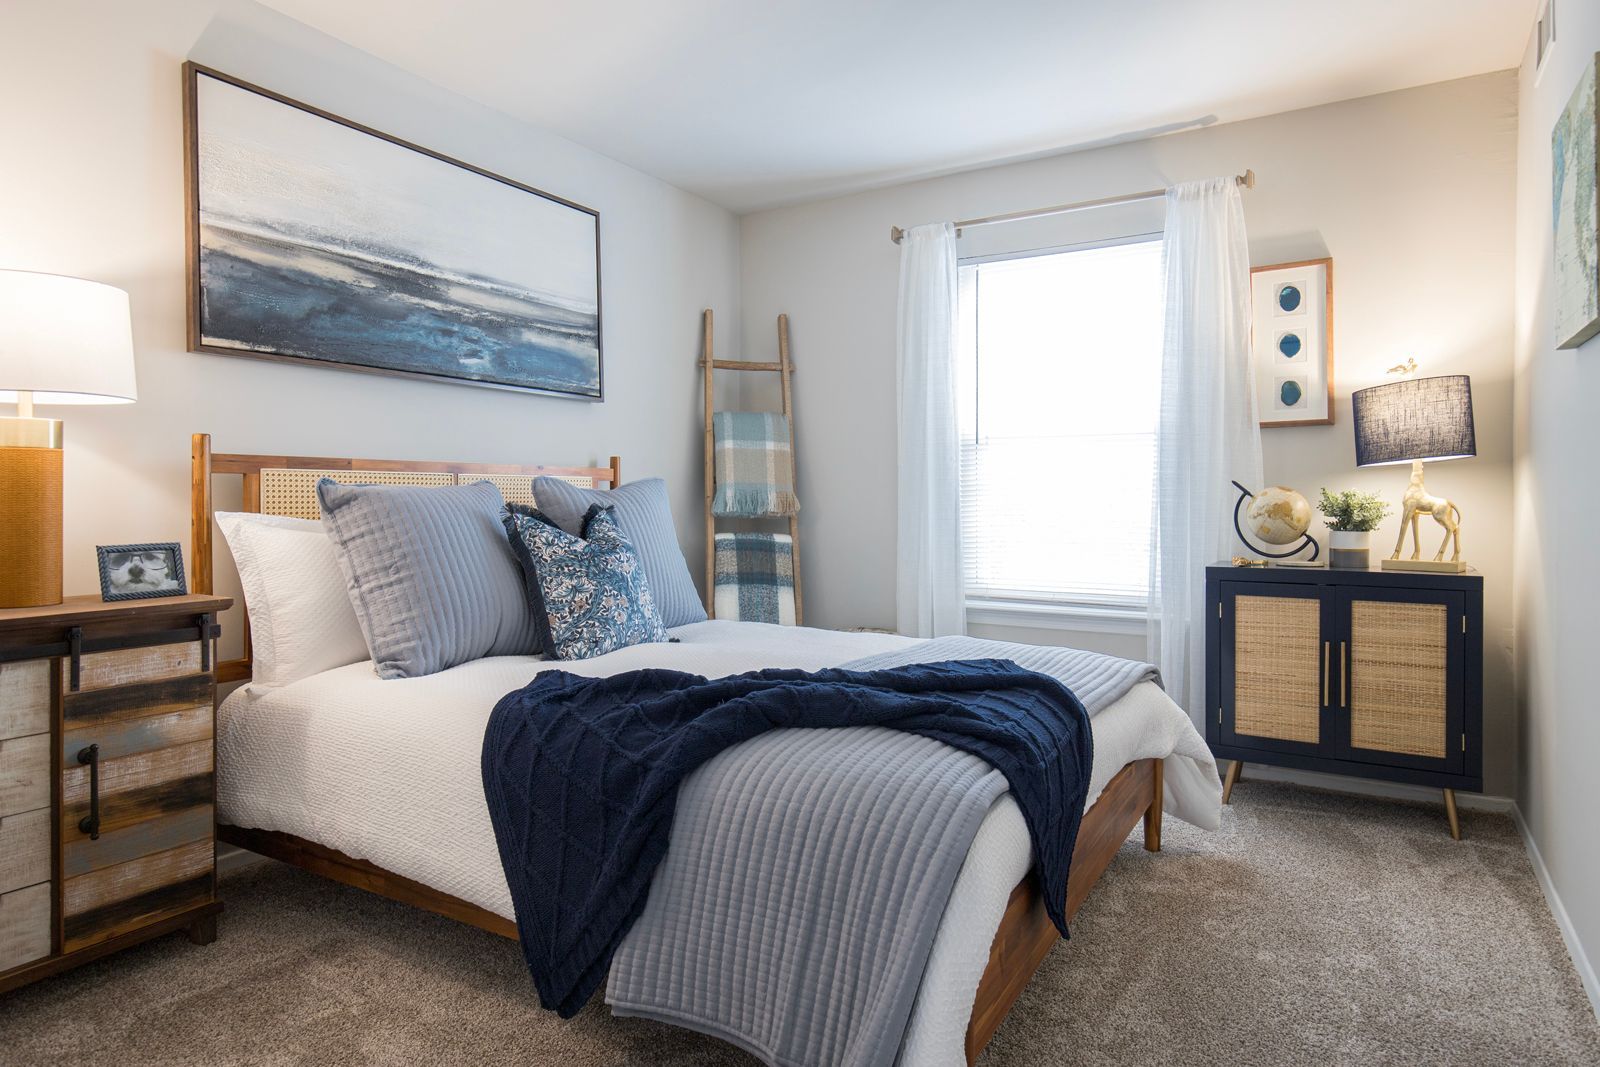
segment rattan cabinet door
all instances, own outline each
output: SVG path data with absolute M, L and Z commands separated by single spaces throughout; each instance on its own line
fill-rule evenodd
M 1317 753 L 1325 738 L 1324 721 L 1327 702 L 1327 666 L 1332 648 L 1327 634 L 1331 607 L 1327 592 L 1321 586 L 1226 583 L 1221 602 L 1222 643 L 1220 729 L 1224 744 L 1287 752 Z
M 1431 590 L 1373 590 L 1345 590 L 1340 596 L 1340 619 L 1346 642 L 1341 644 L 1341 700 L 1348 731 L 1343 737 L 1350 758 L 1371 763 L 1447 771 L 1460 771 L 1464 752 L 1463 599 L 1459 593 Z

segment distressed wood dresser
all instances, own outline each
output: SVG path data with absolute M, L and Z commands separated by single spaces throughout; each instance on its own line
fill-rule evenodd
M 232 603 L 225 597 L 194 595 L 110 603 L 78 596 L 51 607 L 0 610 L 0 992 L 180 928 L 199 945 L 214 940 L 217 911 L 214 852 L 214 679 L 216 616 Z

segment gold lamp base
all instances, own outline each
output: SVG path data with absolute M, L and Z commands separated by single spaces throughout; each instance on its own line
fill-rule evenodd
M 29 418 L 0 418 L 0 551 L 0 608 L 46 606 L 62 602 L 62 485 L 63 471 L 62 426 L 61 420 Z
M 1443 573 L 1462 573 L 1470 569 L 1461 559 L 1461 511 L 1451 500 L 1430 495 L 1424 486 L 1424 463 L 1413 460 L 1410 482 L 1403 498 L 1400 531 L 1392 557 L 1381 561 L 1382 570 Z M 1420 519 L 1430 515 L 1445 533 L 1434 560 L 1421 559 Z M 1413 544 L 1412 559 L 1399 559 L 1409 530 Z M 1451 559 L 1443 559 L 1447 550 L 1453 547 Z

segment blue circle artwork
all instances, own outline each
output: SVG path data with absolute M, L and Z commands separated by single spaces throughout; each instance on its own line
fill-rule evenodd
M 1298 355 L 1302 347 L 1302 341 L 1296 333 L 1286 333 L 1279 339 L 1278 346 L 1279 351 L 1285 358 L 1292 359 Z
M 1302 294 L 1296 285 L 1286 285 L 1279 291 L 1278 300 L 1280 309 L 1285 312 L 1292 312 L 1298 309 L 1302 300 Z
M 1303 390 L 1298 381 L 1291 379 L 1282 382 L 1280 386 L 1280 400 L 1285 407 L 1293 407 L 1299 404 L 1303 396 Z

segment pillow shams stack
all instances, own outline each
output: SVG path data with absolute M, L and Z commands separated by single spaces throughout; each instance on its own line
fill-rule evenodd
M 350 601 L 379 676 L 388 679 L 427 675 L 485 656 L 530 654 L 539 651 L 534 622 L 500 518 L 505 505 L 497 487 L 486 482 L 444 487 L 344 485 L 325 479 L 316 486 L 325 527 L 345 579 Z
M 561 660 L 587 659 L 637 644 L 666 640 L 666 633 L 639 558 L 608 508 L 592 503 L 583 519 L 580 537 L 569 534 L 536 509 L 513 505 L 504 513 L 504 527 L 523 569 L 528 599 L 543 648 Z
M 625 589 L 639 604 L 610 613 L 620 635 L 605 637 L 572 621 L 563 595 L 535 591 L 539 571 L 524 547 L 508 543 L 500 491 L 490 482 L 440 487 L 318 484 L 322 521 L 251 513 L 218 513 L 215 518 L 235 557 L 251 622 L 254 686 L 274 687 L 370 658 L 379 676 L 388 679 L 427 675 L 483 656 L 532 654 L 547 650 L 563 658 L 601 654 L 590 650 L 664 639 L 664 627 L 704 621 L 705 615 L 677 543 L 665 486 L 656 478 L 604 492 L 577 488 L 557 479 L 538 478 L 534 489 L 545 510 L 538 520 L 569 536 L 563 547 L 593 563 L 604 558 L 620 577 L 609 595 Z M 564 638 L 563 649 L 545 645 L 540 637 L 558 629 L 586 632 Z M 590 529 L 601 531 L 597 546 L 585 548 Z M 607 513 L 600 521 L 588 514 L 598 502 Z

